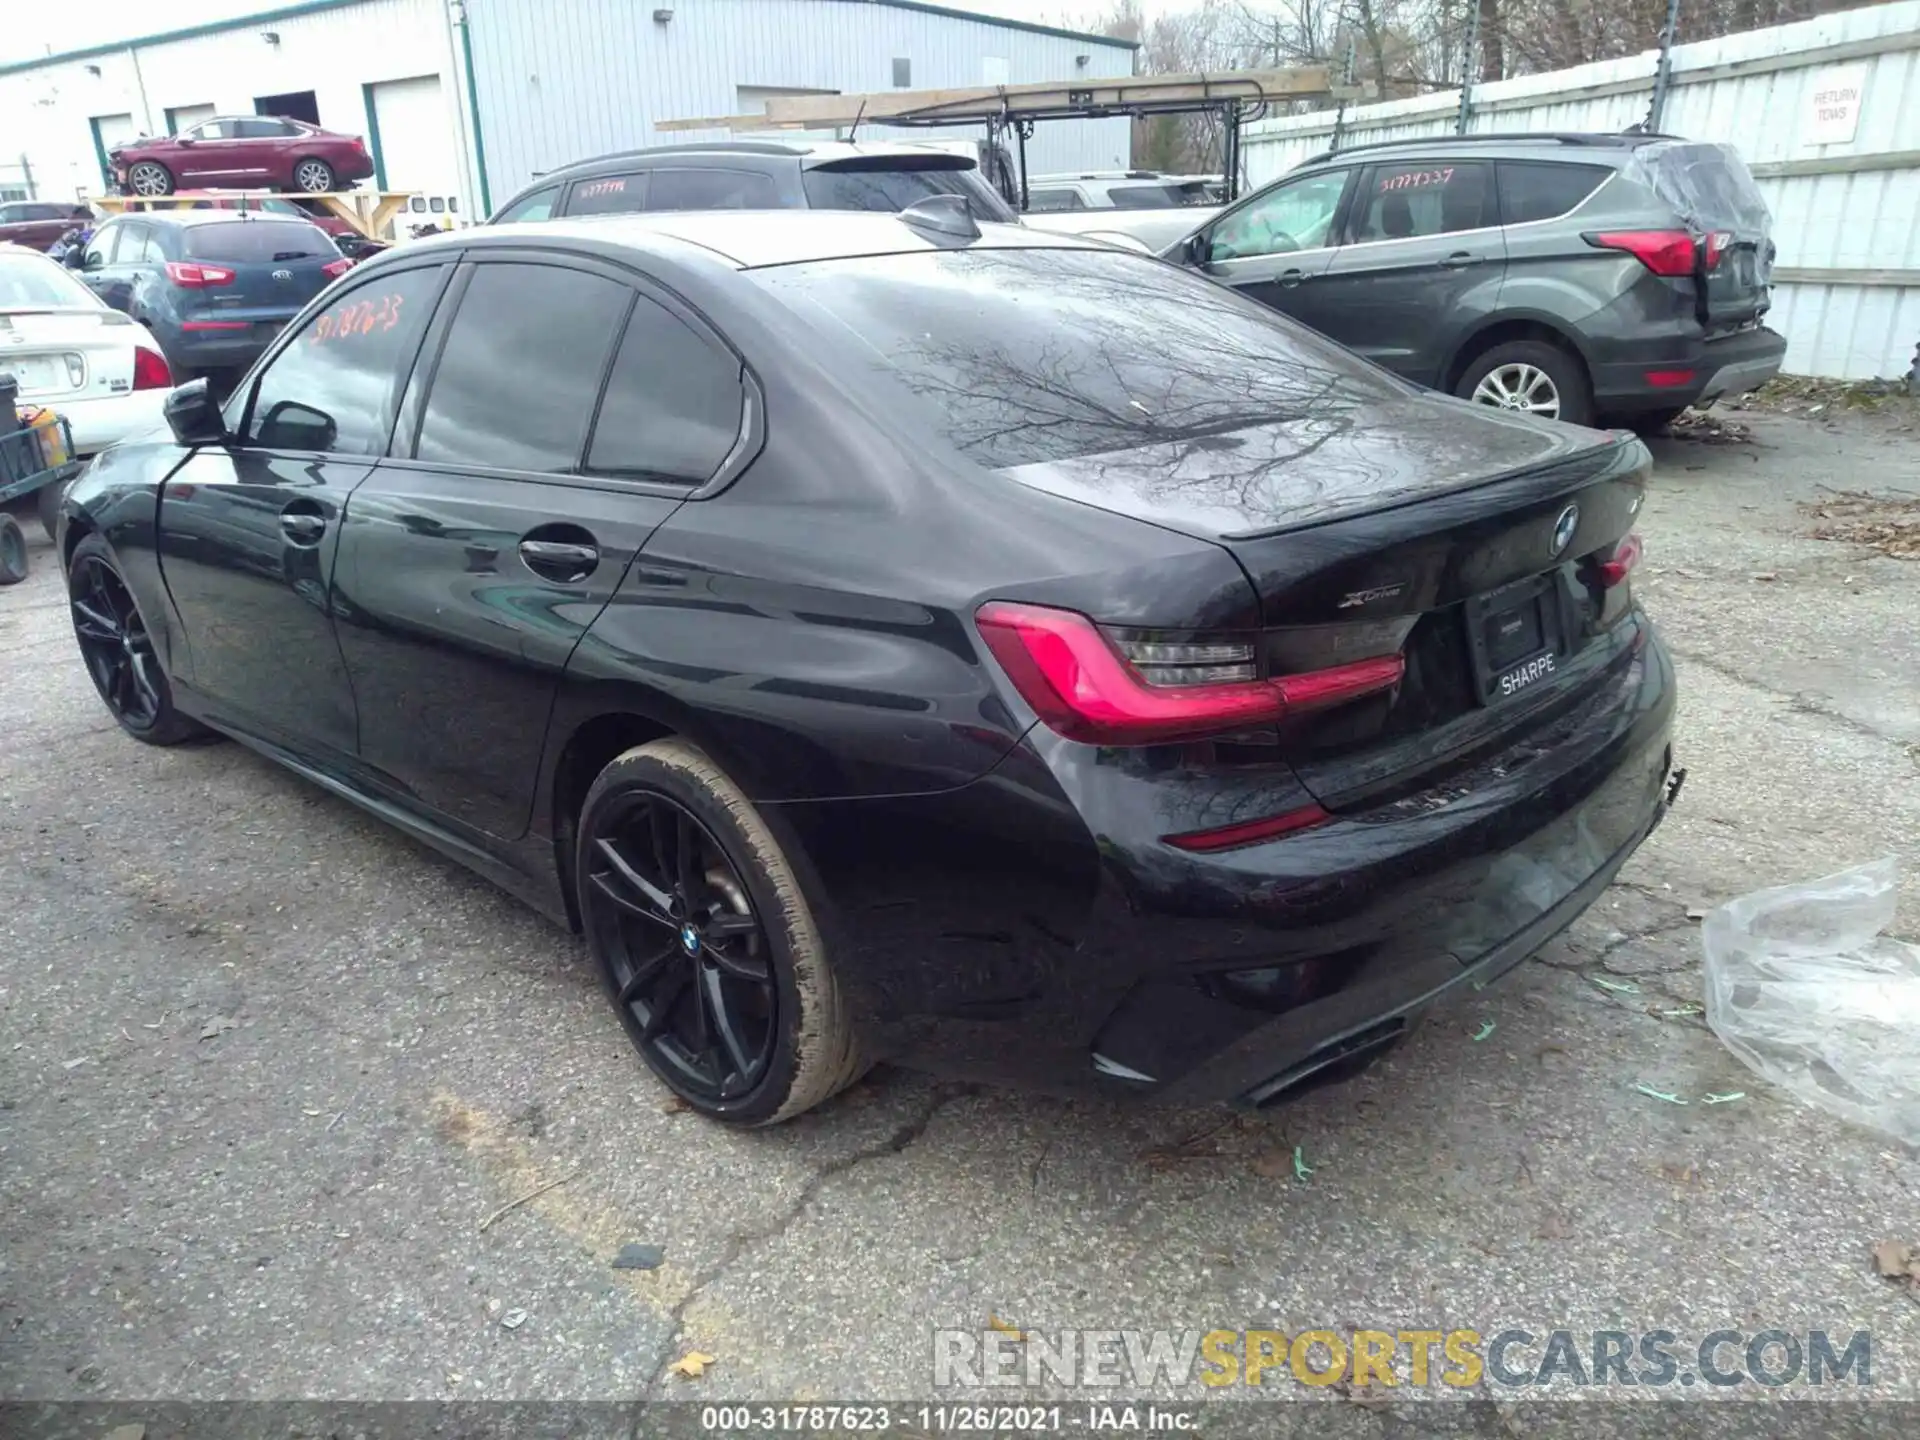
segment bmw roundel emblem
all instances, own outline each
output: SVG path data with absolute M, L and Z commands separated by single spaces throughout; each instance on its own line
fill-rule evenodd
M 681 941 L 684 951 L 690 955 L 698 955 L 701 944 L 699 932 L 692 925 L 685 925 L 681 931 Z
M 1558 516 L 1554 525 L 1551 540 L 1551 557 L 1558 558 L 1572 542 L 1578 525 L 1579 517 L 1578 505 L 1568 504 Z

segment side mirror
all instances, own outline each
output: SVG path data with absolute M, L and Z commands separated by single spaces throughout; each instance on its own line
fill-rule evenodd
M 184 447 L 220 443 L 229 438 L 220 409 L 211 396 L 207 379 L 203 377 L 183 384 L 171 391 L 164 402 L 163 411 L 176 442 Z
M 66 268 L 78 270 L 85 268 L 85 248 L 77 244 L 69 246 L 62 254 L 62 263 Z
M 1184 244 L 1184 262 L 1194 267 L 1203 267 L 1211 262 L 1212 244 L 1209 232 L 1203 230 L 1188 237 Z

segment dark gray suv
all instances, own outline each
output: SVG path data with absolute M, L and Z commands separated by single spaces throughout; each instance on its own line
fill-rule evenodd
M 1657 428 L 1688 406 L 1754 389 L 1779 371 L 1786 340 L 1763 325 L 1773 253 L 1769 215 L 1745 166 L 1731 148 L 1650 135 L 1549 134 L 1446 137 L 1356 148 L 1317 157 L 1223 212 L 1166 254 L 1240 289 L 1410 379 L 1463 397 L 1578 423 Z

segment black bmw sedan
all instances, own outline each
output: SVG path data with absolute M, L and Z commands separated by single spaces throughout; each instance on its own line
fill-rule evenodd
M 443 851 L 584 934 L 621 1022 L 649 1066 L 696 1110 L 739 1125 L 783 1120 L 822 1102 L 880 1059 L 985 1081 L 1257 1106 L 1367 1063 L 1446 991 L 1487 983 L 1569 924 L 1627 860 L 1672 798 L 1672 666 L 1630 587 L 1649 455 L 1633 438 L 1551 424 L 1419 391 L 1248 299 L 1155 259 L 1039 231 L 987 225 L 933 201 L 906 212 L 622 215 L 463 233 L 399 248 L 354 269 L 307 307 L 220 410 L 197 383 L 169 397 L 170 433 L 108 451 L 71 487 L 58 536 L 80 653 L 112 715 L 148 744 L 228 735 Z

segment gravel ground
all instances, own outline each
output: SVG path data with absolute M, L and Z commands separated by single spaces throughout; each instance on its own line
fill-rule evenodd
M 1639 586 L 1674 646 L 1683 688 L 1678 754 L 1691 773 L 1682 804 L 1575 929 L 1496 988 L 1434 1015 L 1408 1044 L 1360 1079 L 1258 1117 L 1120 1110 L 878 1073 L 825 1111 L 770 1133 L 731 1135 L 675 1110 L 625 1045 L 576 942 L 465 873 L 235 745 L 149 751 L 116 732 L 79 668 L 50 551 L 39 545 L 32 579 L 0 595 L 0 1384 L 8 1400 L 930 1398 L 935 1327 L 1208 1329 L 1671 1330 L 1685 1347 L 1715 1328 L 1872 1331 L 1872 1395 L 1920 1398 L 1920 1303 L 1872 1270 L 1876 1242 L 1920 1239 L 1920 1153 L 1797 1104 L 1736 1064 L 1684 1004 L 1700 999 L 1697 912 L 1738 894 L 1904 850 L 1920 835 L 1920 564 L 1813 537 L 1799 504 L 1829 487 L 1920 487 L 1908 437 L 1755 415 L 1750 444 L 1661 441 Z M 1674 1106 L 1638 1092 L 1640 1084 L 1684 1096 L 1745 1091 L 1734 1104 Z M 629 1241 L 664 1247 L 658 1270 L 610 1268 Z M 716 1358 L 698 1381 L 669 1372 L 690 1349 Z M 1903 897 L 1906 934 L 1920 930 L 1920 870 Z M 1390 1419 L 1366 1396 L 1337 1413 Z M 1286 1381 L 1263 1395 L 1326 1395 Z

